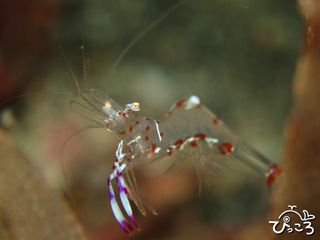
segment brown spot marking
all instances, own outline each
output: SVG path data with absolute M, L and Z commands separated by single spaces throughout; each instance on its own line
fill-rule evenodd
M 126 135 L 126 131 L 122 131 L 118 133 L 120 134 L 118 135 Z
M 149 141 L 149 137 L 147 135 L 145 138 L 146 141 Z
M 233 145 L 231 143 L 225 142 L 223 142 L 219 144 L 218 147 L 218 148 L 222 155 L 230 154 L 233 150 Z
M 190 146 L 195 147 L 197 147 L 197 143 L 194 139 L 194 141 L 190 142 Z
M 176 103 L 177 108 L 178 107 L 180 107 L 184 104 L 183 103 L 187 101 L 186 99 L 182 99 L 180 100 Z
M 172 155 L 172 148 L 170 147 L 168 148 L 169 152 L 168 150 L 168 155 Z
M 214 117 L 216 118 L 213 118 L 213 122 L 214 124 L 218 124 L 218 123 L 220 119 L 218 117 Z
M 205 140 L 206 136 L 206 135 L 202 133 L 199 133 L 194 136 L 196 138 L 200 138 L 201 140 Z
M 274 181 L 275 183 L 276 177 L 277 175 L 281 175 L 282 174 L 282 170 L 277 164 L 273 164 L 269 169 L 266 181 L 266 182 L 269 187 Z
M 151 128 L 149 126 L 146 126 L 146 131 L 147 131 Z
M 185 142 L 181 139 L 177 140 L 174 144 L 176 147 L 177 145 L 177 149 L 181 148 L 179 147 Z
M 157 145 L 156 144 L 152 144 L 152 152 L 155 152 L 155 150 L 157 147 Z
M 129 132 L 130 132 L 134 129 L 133 128 L 131 125 L 129 128 Z

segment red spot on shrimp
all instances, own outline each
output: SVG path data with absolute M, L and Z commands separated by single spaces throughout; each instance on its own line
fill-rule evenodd
M 172 113 L 171 111 L 166 114 L 170 115 L 172 114 Z
M 145 116 L 145 120 L 150 120 L 150 118 L 146 117 Z
M 198 138 L 202 139 L 200 140 L 205 140 L 206 136 L 205 134 L 201 133 L 197 134 L 193 137 Z
M 106 129 L 109 129 L 110 124 L 108 124 L 110 123 L 106 124 Z
M 160 132 L 160 136 L 163 136 L 163 134 L 164 133 Z
M 194 139 L 194 141 L 190 142 L 190 146 L 195 147 L 197 147 L 197 143 Z
M 131 125 L 129 128 L 129 132 L 130 132 L 134 129 L 133 128 Z
M 156 121 L 158 125 L 159 123 L 160 125 L 160 121 Z
M 180 107 L 184 104 L 183 103 L 187 101 L 186 99 L 182 99 L 180 100 L 176 103 L 177 108 L 178 107 Z
M 277 164 L 273 164 L 269 169 L 267 176 L 266 182 L 269 187 L 272 183 L 274 183 L 276 179 L 277 174 L 278 175 L 281 175 L 282 174 L 282 170 Z
M 126 113 L 122 113 L 122 117 L 125 118 L 126 117 Z
M 168 155 L 172 155 L 172 148 L 170 146 L 167 151 Z
M 213 122 L 214 124 L 218 124 L 218 123 L 220 119 L 218 117 L 214 117 L 216 118 L 213 118 Z
M 182 139 L 177 140 L 174 144 L 176 147 L 177 145 L 178 150 L 180 147 L 184 142 Z
M 117 114 L 120 116 L 122 113 L 120 110 Z
M 147 137 L 146 135 L 145 140 L 148 141 L 149 139 L 148 135 Z
M 222 142 L 222 143 L 218 145 L 218 148 L 222 155 L 230 154 L 233 150 L 233 145 L 230 143 L 226 142 Z
M 151 128 L 149 126 L 146 126 L 146 131 L 147 131 Z
M 126 131 L 123 131 L 119 132 L 119 135 L 125 135 L 126 133 Z
M 156 144 L 152 144 L 152 152 L 155 152 L 155 150 L 157 147 L 157 145 Z
M 139 124 L 141 122 L 137 121 L 136 120 L 136 124 Z

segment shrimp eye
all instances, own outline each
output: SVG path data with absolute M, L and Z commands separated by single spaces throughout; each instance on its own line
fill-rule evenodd
M 132 103 L 130 108 L 134 111 L 139 111 L 140 109 L 140 104 L 137 102 L 133 102 L 135 103 Z

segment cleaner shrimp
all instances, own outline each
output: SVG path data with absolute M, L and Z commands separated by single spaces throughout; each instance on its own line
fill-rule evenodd
M 132 170 L 139 165 L 156 161 L 168 156 L 179 154 L 176 161 L 169 169 L 170 170 L 179 165 L 182 161 L 190 156 L 194 158 L 197 171 L 204 169 L 209 172 L 215 170 L 218 166 L 227 162 L 232 159 L 239 160 L 265 176 L 267 184 L 271 185 L 281 173 L 281 169 L 242 140 L 221 120 L 201 103 L 199 98 L 194 95 L 176 102 L 165 116 L 160 121 L 136 114 L 140 109 L 140 104 L 136 102 L 126 104 L 124 108 L 120 107 L 116 102 L 98 90 L 93 89 L 86 93 L 81 94 L 84 102 L 72 101 L 70 106 L 82 116 L 86 116 L 98 126 L 102 127 L 116 135 L 120 140 L 116 153 L 116 158 L 113 167 L 113 171 L 107 179 L 111 208 L 116 219 L 125 233 L 129 234 L 133 232 L 133 227 L 125 218 L 116 199 L 112 183 L 115 179 L 119 192 L 119 197 L 126 214 L 131 220 L 134 226 L 139 229 L 133 215 L 129 200 L 133 201 L 143 215 L 146 215 L 146 208 L 155 214 L 155 210 L 141 199 L 137 188 L 134 175 Z

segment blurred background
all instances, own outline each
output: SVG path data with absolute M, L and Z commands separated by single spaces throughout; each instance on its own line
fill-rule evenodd
M 76 136 L 66 146 L 63 157 L 67 181 L 62 176 L 60 157 L 62 145 L 69 136 L 89 122 L 70 111 L 69 101 L 75 97 L 73 83 L 67 75 L 72 69 L 83 90 L 83 53 L 80 46 L 85 45 L 86 56 L 90 59 L 89 87 L 102 90 L 122 105 L 135 101 L 140 102 L 142 109 L 139 114 L 157 119 L 161 118 L 175 101 L 193 94 L 199 96 L 203 103 L 221 118 L 241 137 L 274 162 L 278 162 L 281 152 L 284 126 L 291 104 L 291 86 L 295 65 L 301 46 L 303 31 L 303 24 L 295 1 L 261 1 L 247 0 L 187 1 L 152 29 L 131 48 L 109 79 L 107 77 L 114 62 L 126 46 L 141 32 L 176 2 L 166 0 L 112 1 L 108 0 L 82 1 L 20 1 L 3 1 L 0 5 L 0 95 L 1 101 L 16 97 L 1 106 L 1 126 L 13 136 L 23 151 L 55 189 L 63 192 L 71 207 L 80 220 L 89 239 L 126 239 L 125 235 L 114 218 L 109 204 L 106 178 L 112 171 L 118 139 L 104 129 L 91 129 Z M 135 209 L 136 219 L 142 230 L 130 238 L 135 239 L 255 239 L 264 235 L 268 209 L 269 193 L 263 177 L 239 163 L 233 163 L 226 169 L 198 195 L 198 181 L 192 162 L 187 162 L 174 171 L 159 178 L 162 163 L 150 166 L 138 168 L 136 172 L 143 197 L 158 211 L 158 216 L 149 215 L 145 218 Z

